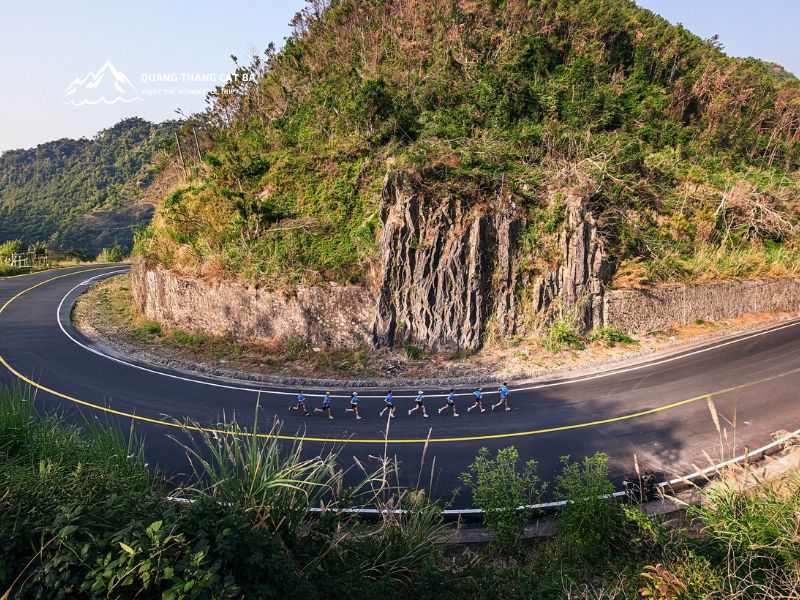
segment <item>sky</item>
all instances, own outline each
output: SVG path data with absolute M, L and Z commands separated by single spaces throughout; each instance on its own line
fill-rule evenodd
M 262 53 L 270 41 L 279 45 L 290 32 L 289 21 L 304 5 L 304 0 L 170 0 L 105 1 L 97 0 L 0 0 L 0 150 L 27 147 L 62 137 L 88 137 L 126 117 L 139 116 L 155 122 L 177 117 L 176 108 L 188 114 L 205 108 L 205 92 L 232 70 L 231 53 L 245 63 L 254 52 Z M 795 74 L 800 74 L 800 46 L 794 42 L 796 24 L 800 21 L 800 2 L 791 0 L 638 0 L 640 4 L 706 38 L 718 33 L 727 53 L 738 56 L 753 56 L 782 64 Z M 106 71 L 102 84 L 93 88 L 90 73 L 98 74 L 108 61 L 115 69 Z M 74 93 L 64 94 L 77 78 Z

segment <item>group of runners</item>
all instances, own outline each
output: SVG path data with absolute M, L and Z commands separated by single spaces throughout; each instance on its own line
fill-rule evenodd
M 388 412 L 388 418 L 395 418 L 397 410 L 392 390 L 389 389 L 384 400 L 384 406 L 379 414 L 381 418 Z M 409 416 L 420 410 L 422 418 L 429 418 L 425 403 L 424 391 L 420 390 L 416 395 L 414 407 L 408 410 Z M 289 411 L 302 411 L 306 417 L 311 416 L 312 412 L 308 408 L 303 390 L 299 390 L 297 395 L 295 404 L 289 407 Z M 501 407 L 506 411 L 511 411 L 508 401 L 509 389 L 505 383 L 498 389 L 500 396 L 499 402 L 490 406 L 492 411 Z M 313 409 L 313 413 L 321 413 L 333 420 L 330 392 L 325 392 L 320 406 Z M 446 404 L 438 409 L 438 413 L 451 412 L 454 417 L 458 417 L 455 400 L 455 389 L 451 388 L 447 397 Z M 475 409 L 482 413 L 487 411 L 483 405 L 483 393 L 481 388 L 475 388 L 473 392 L 474 403 L 466 409 L 468 414 Z M 362 417 L 359 407 L 359 398 L 358 393 L 354 391 L 350 397 L 350 407 L 345 411 L 354 413 L 356 419 L 361 421 Z

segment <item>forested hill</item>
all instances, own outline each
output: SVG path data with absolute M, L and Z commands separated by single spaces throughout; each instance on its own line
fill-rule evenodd
M 76 251 L 93 258 L 101 248 L 119 244 L 130 247 L 133 226 L 147 222 L 152 214 L 153 206 L 142 201 L 143 192 L 170 159 L 168 151 L 174 144 L 174 133 L 180 123 L 170 122 L 154 124 L 139 118 L 129 118 L 99 133 L 92 139 L 62 139 L 42 144 L 32 149 L 12 150 L 0 154 L 0 240 L 21 239 L 24 243 L 45 242 L 52 246 Z
M 547 241 L 558 228 L 558 198 L 577 188 L 588 198 L 618 276 L 658 282 L 707 274 L 746 276 L 770 271 L 776 260 L 798 270 L 797 236 L 800 153 L 800 81 L 775 64 L 727 56 L 717 39 L 702 39 L 628 0 L 315 0 L 294 21 L 294 33 L 279 53 L 272 50 L 239 69 L 235 80 L 212 96 L 210 108 L 191 123 L 202 134 L 203 158 L 194 181 L 167 197 L 144 252 L 186 272 L 216 265 L 235 275 L 272 281 L 362 280 L 375 260 L 380 221 L 381 181 L 389 172 L 413 181 L 431 202 L 453 195 L 479 197 L 485 202 L 511 194 L 528 222 L 523 255 L 532 269 L 548 268 Z

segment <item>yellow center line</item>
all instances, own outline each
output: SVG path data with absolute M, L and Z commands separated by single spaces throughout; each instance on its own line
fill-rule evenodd
M 397 439 L 389 438 L 390 443 L 411 444 L 436 443 L 477 441 L 530 436 L 579 429 L 624 421 L 669 410 L 702 400 L 727 394 L 771 381 L 800 372 L 800 367 L 789 371 L 653 408 L 609 418 L 567 425 L 517 432 L 458 437 Z M 228 430 L 204 427 L 142 416 L 85 401 L 46 387 L 18 372 L 0 354 L 0 363 L 10 372 L 19 379 L 32 387 L 73 403 L 107 413 L 142 422 L 192 431 L 229 435 L 234 433 Z M 371 439 L 333 438 L 276 434 L 256 433 L 259 438 L 275 438 L 283 440 L 334 443 L 351 443 L 374 444 L 387 442 L 382 438 Z M 26 293 L 49 282 L 76 274 L 104 269 L 109 267 L 100 267 L 68 273 L 43 281 L 20 292 L 6 302 L 0 309 L 0 315 L 13 302 Z

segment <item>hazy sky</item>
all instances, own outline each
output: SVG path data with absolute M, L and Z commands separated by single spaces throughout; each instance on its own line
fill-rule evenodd
M 232 70 L 231 53 L 244 60 L 255 51 L 261 52 L 271 40 L 279 44 L 289 32 L 288 21 L 304 4 L 303 0 L 264 0 L 247 2 L 243 0 L 102 1 L 98 0 L 0 0 L 0 150 L 32 146 L 55 138 L 89 136 L 127 116 L 137 115 L 156 122 L 174 117 L 176 107 L 190 113 L 204 108 L 204 92 L 215 85 L 215 78 Z M 796 74 L 800 73 L 800 52 L 794 38 L 796 25 L 800 20 L 800 2 L 793 0 L 639 0 L 641 4 L 706 38 L 718 32 L 728 54 L 749 55 L 780 63 Z M 63 95 L 72 82 L 100 69 L 108 60 L 131 81 L 133 88 L 120 95 L 131 102 L 74 105 L 74 98 Z M 103 86 L 114 85 L 108 76 Z

